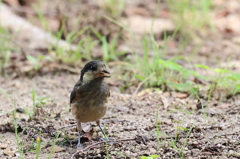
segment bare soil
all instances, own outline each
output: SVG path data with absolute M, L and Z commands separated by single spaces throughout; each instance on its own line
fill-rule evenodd
M 110 139 L 116 141 L 108 145 L 100 144 L 76 155 L 77 158 L 105 158 L 108 156 L 111 158 L 135 158 L 156 154 L 160 155 L 160 158 L 179 158 L 183 156 L 187 158 L 239 158 L 239 128 L 239 101 L 230 100 L 225 103 L 215 103 L 209 106 L 209 108 L 197 110 L 197 101 L 185 95 L 187 94 L 172 92 L 173 93 L 150 90 L 144 90 L 140 92 L 135 96 L 128 94 L 122 94 L 117 92 L 114 87 L 111 87 L 111 97 L 108 104 L 109 110 L 106 116 L 101 120 L 106 130 Z M 19 132 L 19 141 L 23 143 L 24 158 L 34 158 L 36 153 L 31 151 L 36 143 L 36 138 L 40 137 L 42 141 L 41 147 L 42 147 L 40 158 L 47 158 L 51 147 L 56 140 L 56 145 L 62 148 L 60 152 L 53 153 L 51 158 L 69 158 L 76 152 L 77 136 L 76 124 L 69 110 L 69 94 L 73 84 L 78 79 L 78 75 L 73 75 L 60 73 L 59 75 L 47 75 L 43 77 L 37 76 L 31 79 L 27 78 L 5 80 L 7 79 L 1 79 L 3 89 L 12 95 L 8 101 L 5 96 L 1 96 L 3 103 L 0 111 L 5 111 L 14 110 L 14 99 L 16 99 L 16 108 L 26 108 L 31 109 L 32 105 L 31 91 L 34 89 L 38 97 L 49 97 L 54 100 L 48 100 L 46 104 L 42 107 L 37 108 L 34 118 L 30 120 L 26 114 L 17 113 L 17 128 Z M 13 119 L 11 114 L 1 115 L 1 130 L 2 134 L 1 145 L 7 144 L 7 148 L 9 148 L 18 155 L 17 151 L 16 139 L 12 122 Z M 94 133 L 91 140 L 85 137 L 82 141 L 84 147 L 101 141 L 102 135 L 95 123 L 88 123 L 84 124 L 85 131 L 90 131 L 92 125 Z M 2 153 L 5 149 L 1 149 L 1 158 L 8 157 Z M 117 140 L 130 139 L 130 141 L 119 141 Z M 60 134 L 57 139 L 58 132 Z

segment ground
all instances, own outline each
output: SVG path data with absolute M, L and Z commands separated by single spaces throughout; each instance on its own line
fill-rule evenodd
M 104 55 L 104 50 L 99 46 L 104 45 L 104 40 L 90 48 L 91 54 L 90 59 L 86 47 L 83 51 L 85 55 L 81 60 L 67 62 L 67 56 L 63 58 L 55 52 L 57 49 L 48 50 L 47 46 L 43 48 L 36 43 L 32 46 L 27 45 L 28 40 L 18 42 L 24 51 L 12 52 L 9 63 L 4 65 L 0 82 L 0 158 L 67 158 L 142 158 L 146 157 L 153 158 L 155 154 L 157 158 L 240 158 L 240 97 L 238 92 L 231 93 L 230 86 L 215 88 L 214 80 L 206 80 L 195 77 L 190 80 L 199 86 L 199 91 L 196 95 L 186 89 L 174 89 L 169 83 L 158 85 L 145 85 L 144 80 L 139 80 L 135 74 L 145 70 L 135 71 L 130 71 L 131 67 L 139 67 L 134 61 L 140 60 L 132 54 L 136 53 L 143 57 L 144 52 L 129 34 L 124 32 L 120 26 L 114 25 L 102 17 L 102 9 L 96 1 L 80 2 L 75 1 L 58 3 L 54 0 L 50 6 L 43 2 L 41 10 L 46 18 L 52 32 L 57 31 L 64 20 L 55 13 L 56 11 L 68 17 L 65 31 L 67 32 L 72 29 L 81 30 L 83 26 L 91 24 L 99 33 L 106 35 L 107 41 L 113 39 L 118 32 L 124 34 L 120 39 L 117 49 L 128 52 L 116 57 L 109 53 L 110 60 Z M 240 60 L 239 45 L 240 29 L 233 26 L 239 22 L 236 15 L 240 10 L 240 5 L 238 1 L 230 0 L 224 6 L 221 0 L 212 2 L 214 6 L 211 17 L 217 33 L 199 32 L 199 37 L 189 35 L 185 37 L 195 38 L 181 49 L 180 37 L 187 34 L 179 34 L 168 43 L 163 59 L 167 60 L 182 56 L 189 59 L 182 58 L 177 63 L 185 68 L 192 68 L 193 64 L 199 64 L 213 68 L 223 68 L 238 74 L 240 69 L 239 60 Z M 94 122 L 82 124 L 85 133 L 82 139 L 83 149 L 77 149 L 77 137 L 76 122 L 69 110 L 69 97 L 74 85 L 78 81 L 80 71 L 84 64 L 91 59 L 104 60 L 112 77 L 106 80 L 110 87 L 111 95 L 109 99 L 107 114 L 101 119 L 101 123 L 104 127 L 111 142 L 107 144 L 102 141 L 103 135 Z M 129 19 L 129 29 L 139 36 L 146 28 L 140 28 L 143 19 L 145 27 L 154 14 L 157 2 L 152 0 L 147 4 L 140 0 L 128 4 L 119 19 L 123 24 Z M 3 1 L 13 7 L 17 15 L 20 15 L 37 26 L 41 26 L 36 18 L 38 14 L 32 12 L 29 1 L 9 1 Z M 163 1 L 156 22 L 161 29 L 173 32 L 174 28 L 169 13 L 169 6 Z M 162 31 L 153 29 L 156 41 L 160 46 L 164 43 Z M 199 69 L 195 72 L 202 76 L 214 76 L 212 69 Z M 92 37 L 94 42 L 98 37 L 88 30 L 86 34 L 80 36 L 73 42 L 74 46 L 79 39 Z M 53 61 L 43 60 L 38 63 L 33 59 L 41 55 L 55 57 Z M 73 17 L 78 18 L 80 13 L 83 18 L 75 29 Z M 150 49 L 148 56 L 154 56 L 154 49 Z M 163 27 L 160 21 L 162 17 L 167 25 Z M 171 74 L 176 77 L 176 69 L 167 73 Z M 61 38 L 67 41 L 67 35 L 63 34 Z M 187 79 L 177 79 L 179 83 Z M 240 85 L 238 80 L 237 84 L 233 83 L 234 87 Z M 205 38 L 200 44 L 199 39 Z M 166 79 L 172 80 L 167 74 Z M 129 40 L 127 44 L 124 43 L 127 38 Z M 85 45 L 91 45 L 84 40 Z M 145 79 L 149 78 L 149 74 Z M 207 87 L 210 83 L 211 87 Z

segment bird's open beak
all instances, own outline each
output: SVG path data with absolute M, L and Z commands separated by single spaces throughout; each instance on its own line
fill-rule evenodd
M 111 77 L 110 73 L 106 70 L 101 71 L 103 72 L 98 73 L 98 77 Z

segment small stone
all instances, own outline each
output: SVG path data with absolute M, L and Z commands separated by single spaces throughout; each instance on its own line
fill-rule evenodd
M 10 156 L 14 156 L 14 154 L 15 152 L 8 148 L 4 150 L 3 153 L 5 155 Z
M 15 153 L 16 158 L 17 157 L 20 157 L 20 154 L 19 153 Z
M 222 144 L 217 144 L 217 147 L 222 147 Z
M 154 148 L 150 148 L 149 151 L 151 155 L 152 155 L 156 154 L 156 150 Z
M 64 138 L 58 138 L 58 142 L 63 142 L 64 140 Z
M 101 150 L 97 149 L 96 152 L 96 154 L 100 154 Z
M 5 149 L 9 146 L 7 144 L 1 144 L 1 149 Z
M 62 147 L 55 145 L 53 149 L 53 154 L 54 153 L 61 152 L 61 151 L 65 151 L 66 149 Z M 51 152 L 52 150 L 52 146 L 48 148 L 49 152 Z
M 229 154 L 231 155 L 235 152 L 233 150 L 229 150 Z
M 17 107 L 16 112 L 21 113 L 25 113 L 25 110 L 22 108 L 18 108 Z
M 131 155 L 131 152 L 129 151 L 125 151 L 125 155 L 128 157 L 132 156 Z
M 191 150 L 192 156 L 199 156 L 200 150 L 198 149 L 193 149 Z

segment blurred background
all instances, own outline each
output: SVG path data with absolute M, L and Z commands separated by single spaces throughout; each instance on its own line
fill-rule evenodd
M 1 74 L 7 76 L 13 77 L 25 75 L 29 76 L 33 76 L 40 73 L 43 74 L 59 71 L 66 71 L 70 73 L 79 73 L 79 69 L 89 60 L 97 59 L 106 62 L 110 67 L 114 66 L 117 80 L 126 81 L 121 91 L 126 89 L 130 85 L 135 85 L 147 78 L 149 79 L 144 82 L 145 86 L 164 86 L 175 87 L 169 89 L 181 89 L 178 83 L 185 82 L 193 78 L 202 79 L 206 79 L 209 74 L 213 77 L 224 69 L 229 73 L 234 70 L 238 72 L 239 63 L 240 25 L 240 19 L 239 14 L 240 6 L 239 1 L 235 0 L 224 1 L 222 0 L 185 0 L 177 1 L 171 0 L 167 1 L 163 0 L 150 0 L 146 2 L 142 0 L 129 1 L 123 0 L 103 0 L 99 1 L 91 0 L 54 0 L 50 2 L 45 0 L 3 0 L 1 4 L 0 34 L 1 38 L 0 59 Z M 221 69 L 216 72 L 216 68 Z
M 207 127 L 204 131 L 216 135 L 221 129 L 223 133 L 231 133 L 224 130 L 228 127 L 231 132 L 239 131 L 240 75 L 240 0 L 234 0 L 50 0 L 0 0 L 0 113 L 2 132 L 15 132 L 12 125 L 11 111 L 19 109 L 24 112 L 26 123 L 19 126 L 20 130 L 26 130 L 28 134 L 31 126 L 39 132 L 39 126 L 31 119 L 45 116 L 42 130 L 50 131 L 48 127 L 52 121 L 67 125 L 72 123 L 72 117 L 64 116 L 69 113 L 69 95 L 75 83 L 79 78 L 80 69 L 90 60 L 103 60 L 112 75 L 111 79 L 107 79 L 111 92 L 109 115 L 104 119 L 114 135 L 120 138 L 141 133 L 147 135 L 157 135 L 158 139 L 163 134 L 175 137 L 180 134 L 187 135 L 193 129 L 192 122 L 199 126 L 208 122 L 214 125 L 219 122 L 220 128 Z M 230 151 L 224 146 L 233 144 L 231 149 L 239 155 L 239 151 L 234 142 L 221 143 L 223 147 L 213 147 L 219 142 L 216 138 L 211 145 L 203 144 L 196 148 L 193 143 L 188 146 L 185 141 L 175 141 L 169 146 L 163 147 L 162 152 L 158 151 L 160 140 L 151 142 L 153 146 L 141 147 L 134 153 L 136 145 L 129 146 L 129 154 L 125 153 L 125 148 L 116 150 L 131 158 L 141 156 L 143 151 L 151 154 L 166 155 L 166 158 L 177 158 L 207 152 L 209 156 L 219 154 L 229 157 Z M 71 142 L 62 135 L 65 143 L 61 145 L 68 154 L 73 153 Z M 192 139 L 203 143 L 207 143 L 213 140 L 196 130 L 196 135 L 205 136 L 203 140 L 196 137 Z M 26 146 L 21 152 L 35 157 L 35 153 L 28 153 L 36 147 Z M 3 135 L 5 139 L 9 138 L 15 141 L 15 133 L 11 133 Z M 115 128 L 115 118 L 121 120 L 120 126 Z M 60 128 L 51 129 L 51 134 L 56 134 Z M 161 120 L 163 125 L 161 132 L 158 124 Z M 131 121 L 132 128 L 124 129 Z M 139 127 L 145 131 L 134 130 Z M 55 139 L 48 135 L 46 139 Z M 23 140 L 29 136 L 22 135 Z M 211 107 L 210 112 L 204 110 Z M 31 145 L 33 141 L 25 143 Z M 215 115 L 219 111 L 221 115 Z M 168 112 L 169 116 L 164 114 Z

